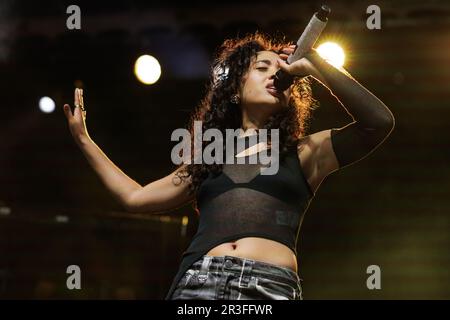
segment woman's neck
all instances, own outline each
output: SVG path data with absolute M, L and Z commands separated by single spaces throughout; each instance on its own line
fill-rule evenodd
M 242 126 L 241 126 L 244 131 L 251 130 L 257 130 L 264 127 L 265 120 L 255 117 L 250 116 L 248 113 L 244 112 L 242 116 Z

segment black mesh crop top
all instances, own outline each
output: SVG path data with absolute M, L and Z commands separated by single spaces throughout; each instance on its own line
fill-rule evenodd
M 259 163 L 255 164 L 250 164 L 246 155 L 246 164 L 224 164 L 221 173 L 215 177 L 211 174 L 202 183 L 197 193 L 197 205 L 200 213 L 198 229 L 189 246 L 182 256 L 182 262 L 166 297 L 170 298 L 178 282 L 191 265 L 216 246 L 222 243 L 236 240 L 245 237 L 261 237 L 279 242 L 287 246 L 296 254 L 297 238 L 303 217 L 314 195 L 303 173 L 297 152 L 297 148 L 293 147 L 280 159 L 277 173 L 273 175 L 262 175 L 260 169 L 263 165 Z M 250 145 L 248 137 L 240 137 L 236 139 L 245 139 L 245 148 Z

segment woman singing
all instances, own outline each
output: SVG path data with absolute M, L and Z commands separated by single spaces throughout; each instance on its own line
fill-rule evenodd
M 249 139 L 263 129 L 278 129 L 278 169 L 276 174 L 261 175 L 262 164 L 236 163 L 182 164 L 168 176 L 143 186 L 132 180 L 111 162 L 89 137 L 85 124 L 86 117 L 81 90 L 75 90 L 75 108 L 73 114 L 68 104 L 63 107 L 72 135 L 87 159 L 106 187 L 127 211 L 153 213 L 170 211 L 192 201 L 199 216 L 199 224 L 197 232 L 183 255 L 180 266 L 165 299 L 262 299 L 295 300 L 302 299 L 301 279 L 298 274 L 296 244 L 303 216 L 322 181 L 331 173 L 365 158 L 389 136 L 394 126 L 394 118 L 390 110 L 376 97 L 341 68 L 336 68 L 321 58 L 314 49 L 301 59 L 288 65 L 285 60 L 296 47 L 257 32 L 241 38 L 226 40 L 217 51 L 212 68 L 208 90 L 192 117 L 189 130 L 193 133 L 194 121 L 201 121 L 203 131 L 214 128 L 225 134 L 226 129 L 236 130 L 235 140 L 245 144 L 243 152 L 236 152 L 235 158 L 256 155 L 262 151 L 271 152 L 272 140 L 252 144 Z M 333 128 L 306 135 L 307 121 L 317 104 L 311 93 L 310 76 L 329 89 L 354 121 L 341 128 Z M 296 77 L 294 83 L 282 93 L 274 88 L 274 75 L 280 69 Z M 203 141 L 203 148 L 213 142 Z

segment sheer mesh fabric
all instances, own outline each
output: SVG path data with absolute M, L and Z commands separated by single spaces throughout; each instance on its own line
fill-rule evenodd
M 266 193 L 243 186 L 239 186 L 231 189 L 202 204 L 200 211 L 201 217 L 198 230 L 204 234 L 208 234 L 212 235 L 208 239 L 218 239 L 227 237 L 233 234 L 239 234 L 251 232 L 260 233 L 265 236 L 281 240 L 291 248 L 295 240 L 295 232 L 296 228 L 299 223 L 300 215 L 296 208 Z

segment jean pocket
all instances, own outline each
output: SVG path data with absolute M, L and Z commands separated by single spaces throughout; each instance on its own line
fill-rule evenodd
M 183 276 L 180 281 L 179 285 L 184 287 L 187 288 L 193 288 L 197 289 L 202 287 L 206 282 L 209 276 L 209 272 L 205 274 L 200 275 L 200 270 L 188 269 Z
M 298 290 L 290 285 L 289 284 L 270 279 L 264 278 L 255 278 L 255 288 L 264 298 L 272 300 L 295 300 L 298 295 Z

